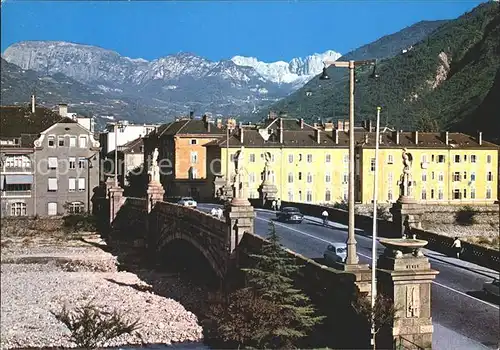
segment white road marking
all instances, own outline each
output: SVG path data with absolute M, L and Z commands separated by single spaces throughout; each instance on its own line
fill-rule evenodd
M 492 307 L 496 309 L 500 309 L 500 307 L 480 299 L 472 296 L 460 291 L 434 281 L 432 283 L 449 290 L 469 298 L 480 302 L 484 304 Z M 285 228 L 299 233 L 325 243 L 329 244 L 331 242 L 321 238 L 302 231 L 285 225 L 280 223 L 274 222 L 274 224 Z M 365 254 L 358 253 L 358 255 L 362 256 L 371 260 L 371 256 L 363 255 Z M 267 222 L 270 220 L 261 218 L 256 216 L 256 219 Z

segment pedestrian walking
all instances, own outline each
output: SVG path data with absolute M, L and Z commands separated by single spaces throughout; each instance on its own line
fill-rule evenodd
M 452 247 L 456 255 L 456 258 L 459 259 L 460 259 L 460 255 L 462 247 L 461 246 L 461 241 L 457 238 L 459 237 L 455 237 L 454 241 L 453 242 Z
M 280 210 L 281 208 L 282 202 L 281 204 L 281 200 L 282 199 L 278 198 L 277 203 L 277 210 Z
M 276 211 L 277 209 L 277 204 L 276 200 L 273 200 L 272 205 L 272 210 Z
M 217 212 L 217 216 L 219 220 L 221 220 L 223 216 L 223 210 L 222 208 L 218 208 Z
M 211 209 L 211 215 L 213 216 L 217 216 L 217 210 L 215 207 Z
M 328 213 L 325 209 L 322 213 L 323 222 L 323 226 L 327 226 L 328 224 Z

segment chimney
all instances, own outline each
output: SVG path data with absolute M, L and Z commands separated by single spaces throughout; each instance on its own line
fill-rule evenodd
M 31 112 L 34 114 L 36 111 L 35 106 L 36 108 L 36 98 L 34 92 L 31 96 Z
M 243 129 L 242 125 L 240 121 L 239 129 L 239 133 L 240 143 L 244 144 L 244 127 Z
M 393 131 L 393 138 L 397 146 L 398 145 L 399 145 L 400 138 L 399 131 L 397 130 L 395 131 Z
M 222 128 L 222 120 L 223 119 L 219 118 L 216 120 L 217 128 L 220 129 Z
M 365 135 L 365 142 L 364 140 L 365 144 L 368 144 L 369 140 L 369 136 L 367 132 Z
M 189 116 L 190 119 L 193 119 L 194 117 L 194 111 L 190 111 Z
M 320 132 L 322 132 L 318 129 L 315 130 L 316 141 L 319 145 L 321 143 L 320 136 Z
M 59 104 L 59 112 L 60 116 L 64 118 L 67 117 L 68 108 L 67 104 Z
M 339 142 L 339 131 L 340 130 L 336 129 L 335 128 L 334 133 L 335 144 L 338 144 Z
M 337 123 L 337 130 L 343 130 L 343 120 L 338 120 Z
M 366 126 L 367 130 L 370 132 L 372 132 L 372 121 L 370 118 L 368 121 L 367 119 Z
M 478 132 L 478 141 L 479 145 L 482 145 L 482 132 Z
M 347 132 L 348 132 L 350 127 L 349 122 L 348 120 L 344 120 L 344 126 L 343 130 Z
M 279 141 L 282 145 L 283 141 L 283 119 L 280 118 L 279 131 Z
M 442 136 L 444 140 L 446 145 L 449 145 L 449 132 L 447 131 L 443 133 Z
M 414 143 L 417 145 L 418 145 L 419 141 L 418 135 L 419 137 L 418 131 L 414 131 L 416 132 L 413 132 Z
M 379 136 L 379 144 L 382 144 L 383 142 L 383 136 L 381 133 Z
M 304 122 L 303 118 L 300 118 L 300 128 L 303 129 L 304 127 Z
M 206 123 L 207 132 L 210 132 L 211 130 L 211 124 L 209 121 L 204 123 Z

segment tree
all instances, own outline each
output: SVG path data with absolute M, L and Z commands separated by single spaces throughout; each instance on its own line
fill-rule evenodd
M 139 328 L 139 324 L 138 320 L 129 322 L 125 320 L 122 314 L 116 311 L 108 312 L 101 310 L 96 306 L 89 303 L 82 307 L 77 307 L 71 312 L 64 305 L 60 312 L 52 312 L 56 319 L 65 324 L 71 333 L 71 340 L 79 347 L 87 349 L 95 349 L 112 339 L 124 334 L 130 334 L 134 331 Z
M 308 332 L 316 325 L 322 321 L 324 317 L 315 315 L 315 310 L 310 300 L 301 290 L 294 288 L 293 278 L 300 268 L 296 261 L 279 243 L 279 237 L 272 221 L 270 221 L 268 240 L 263 246 L 260 254 L 249 255 L 256 261 L 253 268 L 243 269 L 247 276 L 248 288 L 253 290 L 265 300 L 275 303 L 288 322 L 274 325 L 266 330 L 267 334 L 263 338 L 275 348 L 291 348 L 296 341 L 307 336 Z
M 357 314 L 361 316 L 367 322 L 371 324 L 373 316 L 374 324 L 374 335 L 376 335 L 382 327 L 392 325 L 395 315 L 398 310 L 395 306 L 392 300 L 380 294 L 376 295 L 374 307 L 372 308 L 371 300 L 372 299 L 363 294 L 359 294 L 352 305 Z M 375 350 L 375 339 L 374 341 L 373 347 Z

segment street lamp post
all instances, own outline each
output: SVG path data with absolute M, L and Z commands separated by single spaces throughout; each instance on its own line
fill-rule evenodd
M 355 76 L 355 68 L 362 65 L 375 64 L 376 60 L 369 60 L 357 61 L 352 60 L 348 61 L 324 61 L 325 66 L 319 79 L 328 81 L 327 66 L 331 66 L 349 69 L 350 82 L 349 95 L 349 102 L 350 106 L 349 111 L 349 179 L 348 184 L 349 188 L 348 193 L 348 218 L 349 216 L 348 227 L 347 249 L 346 270 L 358 264 L 359 261 L 356 250 L 355 227 L 355 217 L 354 208 L 355 202 L 354 198 L 355 194 L 355 168 L 354 164 L 355 160 L 355 152 L 354 148 L 355 144 L 354 135 L 354 98 Z
M 118 130 L 123 130 L 123 124 L 120 122 L 115 122 L 114 125 L 114 139 L 115 143 L 114 156 L 114 179 L 115 187 L 118 187 L 118 149 L 117 151 L 118 143 L 117 139 L 118 137 Z

